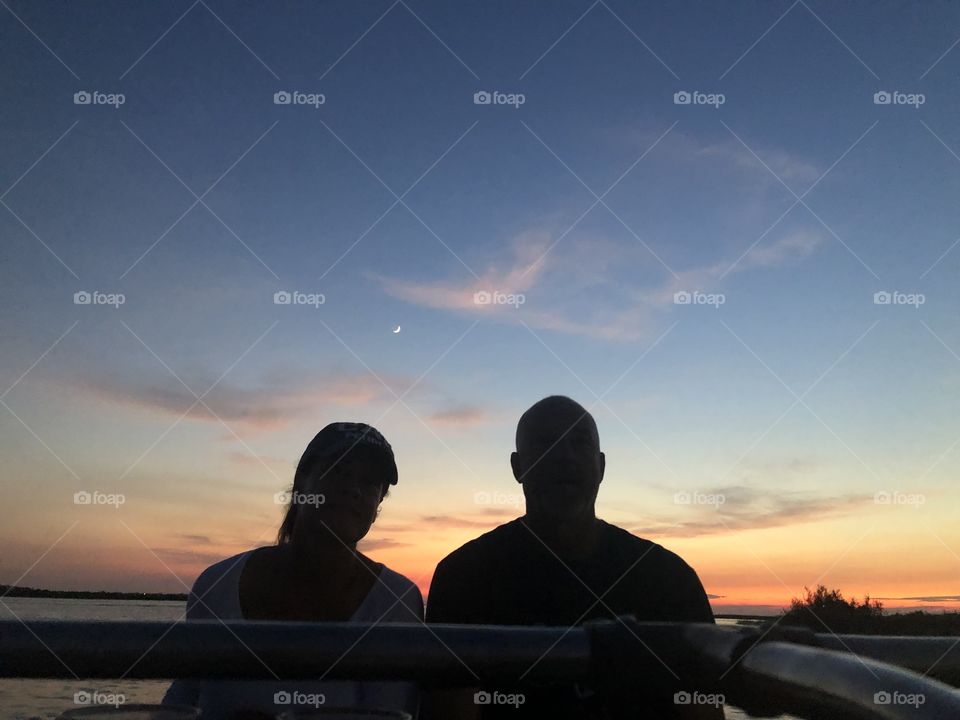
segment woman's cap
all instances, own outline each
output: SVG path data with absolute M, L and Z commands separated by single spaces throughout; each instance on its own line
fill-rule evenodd
M 388 476 L 389 484 L 396 485 L 398 481 L 396 464 L 392 448 L 380 432 L 368 424 L 355 422 L 335 422 L 327 425 L 311 440 L 304 452 L 301 461 L 308 457 L 314 456 L 327 457 L 334 455 L 338 456 L 354 448 L 364 447 L 381 453 L 388 461 L 390 472 Z

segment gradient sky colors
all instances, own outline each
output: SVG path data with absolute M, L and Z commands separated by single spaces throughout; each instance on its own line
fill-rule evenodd
M 414 2 L 240 4 L 215 1 L 85 5 L 5 0 L 1 9 L 0 322 L 1 582 L 54 588 L 182 591 L 206 564 L 274 538 L 283 510 L 274 503 L 307 441 L 329 420 L 364 420 L 377 426 L 395 447 L 401 477 L 364 547 L 426 588 L 436 561 L 464 541 L 523 512 L 522 495 L 508 468 L 516 419 L 545 394 L 567 393 L 595 412 L 608 462 L 598 514 L 673 549 L 697 569 L 718 611 L 783 604 L 819 582 L 893 606 L 960 607 L 960 496 L 957 489 L 960 377 L 960 176 L 959 7 L 806 2 L 691 6 L 619 2 L 467 3 Z M 76 505 L 80 491 L 124 494 L 122 507 Z M 322 293 L 322 305 L 276 304 L 275 292 Z M 275 92 L 323 94 L 323 104 L 275 104 Z M 477 92 L 523 94 L 523 105 L 475 103 Z M 123 305 L 75 304 L 81 292 L 124 295 Z M 80 92 L 123 95 L 123 105 L 74 103 Z M 677 104 L 682 92 L 724 95 L 722 104 Z M 477 304 L 478 291 L 523 298 L 522 304 Z M 677 303 L 685 291 L 715 303 Z

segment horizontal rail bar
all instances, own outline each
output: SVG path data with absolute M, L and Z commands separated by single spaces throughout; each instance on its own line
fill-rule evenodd
M 889 663 L 921 673 L 946 674 L 960 675 L 960 637 L 932 637 L 841 635 L 819 634 L 815 637 L 821 646 L 838 651 L 847 651 L 882 662 Z
M 589 639 L 583 628 L 503 628 L 454 625 L 264 622 L 202 620 L 176 623 L 142 622 L 0 621 L 0 677 L 43 678 L 165 678 L 308 679 L 322 676 L 353 679 L 387 677 L 469 683 L 481 678 L 492 680 L 518 677 L 536 663 L 529 679 L 548 678 L 568 679 L 586 676 L 590 661 Z
M 851 718 L 880 718 L 884 720 L 960 718 L 960 692 L 940 683 L 868 658 L 814 646 L 822 639 L 806 630 L 777 629 L 773 631 L 695 623 L 642 623 L 626 617 L 569 628 L 560 627 L 219 621 L 157 622 L 0 621 L 0 677 L 35 678 L 96 678 L 317 679 L 403 679 L 450 686 L 581 681 L 603 693 L 624 688 L 659 697 L 679 689 L 722 690 L 728 702 L 759 714 L 791 713 L 805 717 L 821 708 L 841 709 Z M 857 645 L 863 638 L 842 637 L 849 649 L 877 650 L 878 644 Z M 924 653 L 947 649 L 941 637 L 924 644 Z M 897 697 L 923 695 L 919 707 L 897 701 Z M 875 693 L 890 693 L 891 703 L 878 702 Z

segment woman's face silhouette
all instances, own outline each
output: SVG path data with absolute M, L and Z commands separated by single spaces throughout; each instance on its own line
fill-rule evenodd
M 376 517 L 378 509 L 388 486 L 385 461 L 377 453 L 356 447 L 345 456 L 315 461 L 306 475 L 300 497 L 294 493 L 293 502 L 299 502 L 295 526 L 299 537 L 321 537 L 330 531 L 346 544 L 352 546 L 367 534 Z

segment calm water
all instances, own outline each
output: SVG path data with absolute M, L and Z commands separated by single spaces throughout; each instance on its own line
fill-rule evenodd
M 0 679 L 0 717 L 20 720 L 53 719 L 65 710 L 75 708 L 74 695 L 81 691 L 122 694 L 128 703 L 158 703 L 169 683 L 165 681 L 108 681 L 18 680 Z M 179 602 L 169 602 L 19 598 L 5 598 L 4 602 L 10 610 L 0 604 L 0 620 L 14 620 L 18 617 L 26 622 L 30 620 L 162 620 L 173 622 L 182 616 L 184 605 Z
M 77 707 L 74 701 L 75 693 L 82 692 L 123 695 L 127 703 L 158 703 L 169 683 L 165 681 L 118 681 L 8 680 L 0 679 L 0 717 L 18 720 L 52 720 L 65 710 Z M 182 616 L 183 603 L 171 602 L 7 598 L 3 600 L 9 610 L 0 604 L 0 619 L 13 620 L 17 617 L 25 621 L 58 619 L 77 620 L 160 620 L 174 622 Z M 726 713 L 727 720 L 744 720 L 747 716 L 736 708 L 728 707 Z M 780 720 L 791 720 L 785 717 Z

